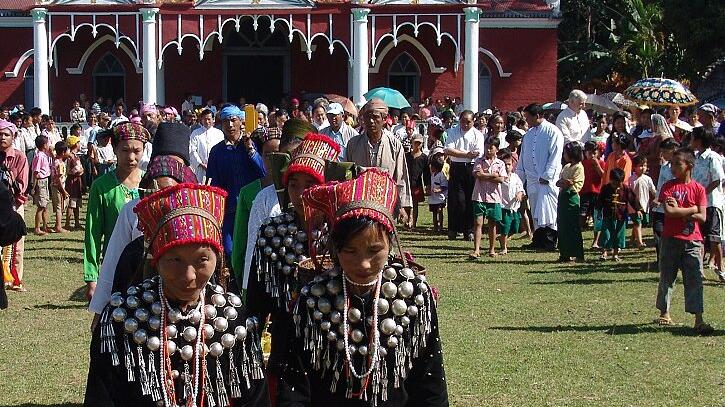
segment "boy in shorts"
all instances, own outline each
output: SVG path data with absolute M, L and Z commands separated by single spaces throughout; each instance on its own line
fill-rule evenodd
M 443 171 L 444 161 L 443 156 L 436 156 L 429 160 L 429 164 L 431 176 L 431 187 L 429 199 L 429 208 L 432 213 L 433 221 L 433 231 L 439 233 L 444 233 L 443 226 L 443 214 L 446 203 L 448 186 L 448 181 Z
M 62 227 L 62 222 L 63 214 L 67 205 L 68 199 L 68 194 L 65 188 L 66 179 L 67 177 L 66 162 L 68 155 L 68 148 L 65 141 L 60 141 L 55 144 L 55 157 L 53 160 L 53 165 L 51 171 L 51 186 L 50 186 L 52 206 L 55 217 L 55 227 L 51 232 L 58 233 L 65 233 L 69 231 Z
M 499 224 L 499 241 L 501 246 L 501 250 L 499 254 L 504 255 L 508 253 L 508 237 L 518 233 L 521 221 L 521 217 L 518 211 L 522 200 L 525 194 L 523 183 L 517 174 L 513 170 L 513 161 L 512 153 L 507 149 L 501 149 L 498 154 L 499 159 L 504 162 L 508 176 L 501 184 L 502 218 Z
M 474 251 L 468 255 L 470 260 L 477 260 L 480 256 L 480 247 L 482 231 L 484 220 L 488 220 L 489 250 L 489 258 L 497 255 L 495 251 L 496 229 L 497 222 L 501 222 L 501 183 L 506 179 L 507 175 L 505 164 L 497 156 L 499 140 L 496 136 L 488 136 L 485 141 L 485 153 L 483 157 L 477 159 L 474 165 L 473 172 L 475 183 L 472 196 L 475 221 L 474 234 Z
M 35 234 L 39 236 L 45 235 L 49 232 L 47 207 L 50 200 L 49 178 L 51 174 L 52 160 L 52 156 L 48 144 L 48 137 L 41 135 L 36 137 L 35 142 L 37 152 L 34 157 L 31 166 L 33 177 L 32 192 L 34 204 L 36 205 L 35 226 Z

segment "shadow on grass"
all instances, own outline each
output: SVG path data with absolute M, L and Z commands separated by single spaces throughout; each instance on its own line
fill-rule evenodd
M 56 262 L 60 260 L 63 260 L 69 263 L 78 264 L 83 264 L 83 257 L 64 257 L 42 256 L 25 256 L 25 260 L 44 260 L 50 262 Z
M 37 243 L 50 242 L 75 242 L 84 243 L 84 237 L 74 238 L 66 235 L 66 236 L 54 234 L 52 235 L 46 235 L 41 237 L 32 235 L 28 235 L 36 238 L 28 240 L 28 242 L 33 244 Z
M 563 284 L 580 285 L 613 284 L 618 283 L 629 283 L 648 282 L 652 282 L 657 283 L 660 279 L 657 277 L 644 277 L 646 278 L 628 279 L 591 279 L 591 278 L 571 280 L 552 282 L 533 282 L 530 284 L 539 285 L 561 285 Z
M 698 336 L 691 327 L 685 326 L 664 327 L 651 323 L 644 323 L 640 324 L 632 324 L 605 326 L 601 325 L 594 325 L 590 326 L 586 325 L 578 326 L 539 326 L 517 327 L 490 327 L 491 330 L 512 331 L 520 331 L 546 333 L 573 332 L 600 332 L 609 335 L 626 335 L 668 332 L 675 336 Z M 725 336 L 725 330 L 716 330 L 708 336 Z
M 61 304 L 63 305 L 56 304 L 52 304 L 48 303 L 50 304 L 46 304 L 36 305 L 32 307 L 36 309 L 55 310 L 78 309 L 83 309 L 87 308 L 87 304 Z
M 588 260 L 584 263 L 568 264 L 561 264 L 555 265 L 555 269 L 538 271 L 533 270 L 526 272 L 532 274 L 565 273 L 580 274 L 605 273 L 625 274 L 638 273 L 650 271 L 654 274 L 655 270 L 651 267 L 649 262 L 633 263 L 602 263 L 598 261 Z M 526 261 L 522 261 L 521 264 L 526 264 Z M 541 261 L 535 263 L 546 263 Z
M 86 286 L 81 286 L 72 293 L 68 299 L 69 301 L 86 303 L 87 301 L 85 294 L 86 290 Z
M 81 407 L 82 405 L 83 404 L 75 403 L 53 403 L 49 404 L 31 403 L 25 403 L 23 404 L 17 404 L 12 406 L 17 407 Z M 8 405 L 0 405 L 0 407 L 5 407 Z

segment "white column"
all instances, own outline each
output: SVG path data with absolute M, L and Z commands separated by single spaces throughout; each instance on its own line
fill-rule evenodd
M 34 103 L 35 107 L 39 107 L 44 114 L 50 114 L 49 91 L 49 80 L 48 43 L 46 21 L 47 9 L 43 8 L 36 8 L 31 11 L 33 22 L 33 30 L 34 58 L 33 62 L 34 70 Z
M 157 104 L 162 105 L 162 106 L 166 105 L 165 98 L 165 78 L 164 74 L 165 70 L 164 64 L 162 67 L 157 69 L 156 78 L 156 92 Z
M 156 19 L 159 9 L 157 8 L 145 8 L 139 10 L 142 16 L 143 30 L 142 38 L 143 58 L 142 62 L 143 66 L 143 101 L 147 103 L 157 103 L 157 69 L 156 46 L 157 41 L 156 36 L 157 27 L 156 24 Z
M 358 105 L 365 104 L 364 94 L 368 91 L 369 62 L 368 51 L 368 21 L 367 17 L 370 11 L 368 8 L 352 8 L 353 20 L 353 83 L 352 90 L 353 102 Z
M 465 44 L 463 94 L 463 100 L 464 108 L 476 112 L 478 111 L 479 94 L 478 96 L 479 86 L 478 82 L 479 74 L 478 70 L 479 66 L 478 62 L 479 48 L 479 21 L 481 9 L 476 7 L 464 8 L 465 16 Z

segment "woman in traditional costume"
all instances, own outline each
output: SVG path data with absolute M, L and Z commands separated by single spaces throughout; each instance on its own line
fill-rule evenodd
M 400 259 L 390 257 L 395 235 L 395 220 L 392 214 L 398 198 L 396 183 L 383 172 L 372 168 L 351 181 L 314 187 L 305 191 L 302 197 L 308 219 L 314 219 L 316 210 L 323 212 L 332 228 L 329 238 L 333 267 L 304 287 L 293 311 L 293 321 L 289 328 L 294 332 L 280 380 L 278 406 L 448 406 L 448 400 L 435 302 L 426 279 L 409 267 L 399 249 Z
M 141 200 L 136 208 L 139 224 L 149 248 L 151 263 L 159 275 L 140 284 L 130 286 L 125 293 L 115 292 L 102 314 L 100 323 L 93 332 L 89 370 L 85 401 L 86 406 L 249 406 L 268 406 L 269 402 L 263 367 L 258 320 L 247 317 L 241 298 L 208 281 L 221 266 L 223 255 L 221 227 L 223 221 L 226 193 L 219 188 L 193 184 L 178 184 L 155 193 Z

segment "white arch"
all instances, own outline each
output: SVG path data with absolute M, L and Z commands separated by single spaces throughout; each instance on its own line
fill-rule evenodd
M 69 68 L 66 69 L 68 74 L 79 75 L 83 73 L 85 65 L 92 54 L 103 42 L 108 41 L 115 42 L 115 37 L 109 34 L 107 34 L 99 38 L 88 47 L 80 59 L 77 67 Z M 143 69 L 139 67 L 135 64 L 135 56 L 132 50 L 122 43 L 117 46 L 121 50 L 134 62 L 136 73 L 140 74 L 143 73 Z
M 412 45 L 422 54 L 428 65 L 430 72 L 436 74 L 446 72 L 446 67 L 436 67 L 432 56 L 428 50 L 416 39 L 406 34 L 401 34 L 397 41 L 391 41 L 380 51 L 380 55 L 376 58 L 374 66 L 369 69 L 369 73 L 379 73 L 380 67 L 387 54 L 400 42 L 408 42 Z M 416 58 L 410 57 L 415 61 Z
M 14 67 L 13 71 L 5 72 L 4 74 L 6 78 L 14 78 L 18 77 L 20 70 L 22 66 L 28 59 L 32 57 L 35 49 L 31 48 L 21 55 Z
M 513 74 L 510 72 L 504 72 L 502 65 L 500 61 L 493 53 L 488 50 L 484 48 L 480 47 L 479 51 L 487 56 L 493 61 L 496 66 L 498 73 L 500 77 L 504 77 L 506 78 L 511 76 Z

